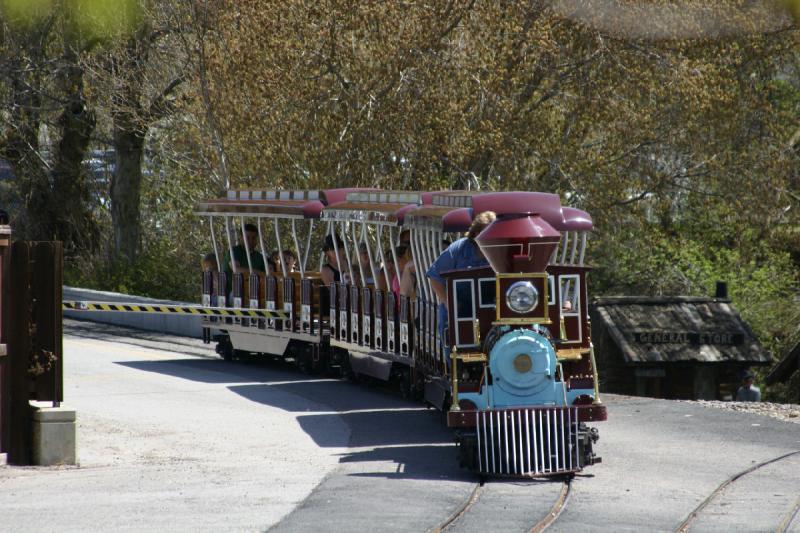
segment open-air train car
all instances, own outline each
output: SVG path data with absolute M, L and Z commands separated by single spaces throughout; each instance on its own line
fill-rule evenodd
M 227 198 L 202 202 L 197 212 L 207 219 L 218 270 L 203 273 L 203 306 L 282 310 L 280 319 L 206 318 L 205 327 L 217 332 L 218 350 L 226 359 L 243 352 L 294 359 L 305 371 L 322 370 L 398 382 L 403 392 L 446 412 L 448 425 L 455 429 L 462 464 L 481 474 L 530 477 L 575 472 L 599 460 L 592 449 L 598 433 L 585 422 L 606 420 L 606 409 L 600 402 L 588 318 L 585 252 L 592 221 L 586 212 L 561 205 L 558 195 L 530 192 L 418 192 L 365 189 L 337 189 L 321 191 L 229 191 Z M 445 247 L 467 230 L 477 214 L 493 210 L 498 218 L 475 239 L 489 266 L 446 272 L 448 322 L 441 329 L 434 290 L 425 274 Z M 244 242 L 248 223 L 258 229 L 258 252 L 267 264 L 267 251 L 293 249 L 298 257 L 298 271 L 289 273 L 283 259 L 266 273 L 255 271 L 226 275 L 222 257 L 233 255 L 235 241 Z M 416 293 L 410 297 L 391 291 L 393 277 L 401 278 L 396 251 L 401 244 L 409 249 L 416 274 Z M 320 274 L 325 256 L 320 253 L 324 236 L 332 234 L 342 274 L 339 281 L 324 286 Z

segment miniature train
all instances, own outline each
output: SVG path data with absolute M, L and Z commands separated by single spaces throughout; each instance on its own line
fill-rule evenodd
M 305 371 L 322 370 L 397 382 L 405 394 L 420 398 L 447 414 L 447 425 L 454 428 L 461 464 L 482 475 L 534 477 L 576 472 L 600 460 L 592 451 L 599 434 L 585 423 L 606 420 L 606 410 L 599 400 L 597 373 L 589 329 L 584 255 L 592 221 L 586 212 L 561 205 L 558 195 L 534 192 L 417 192 L 368 189 L 335 189 L 318 191 L 229 190 L 226 198 L 203 201 L 197 214 L 207 219 L 216 261 L 203 274 L 203 307 L 257 309 L 270 312 L 264 318 L 205 317 L 206 339 L 218 341 L 217 351 L 228 360 L 243 352 L 291 358 Z M 470 228 L 475 216 L 492 211 L 497 218 L 474 239 L 489 265 L 442 272 L 446 285 L 446 315 L 441 315 L 430 279 L 425 275 L 448 244 Z M 410 249 L 411 271 L 416 270 L 416 295 L 409 297 L 396 292 L 401 275 L 396 250 Z M 338 280 L 326 285 L 320 275 L 326 255 L 320 252 L 316 271 L 309 268 L 327 235 L 339 264 Z M 247 230 L 258 233 L 258 246 L 246 250 L 238 272 L 225 272 L 227 258 L 236 256 L 235 241 L 247 241 Z M 256 253 L 266 266 L 270 249 L 279 251 L 267 273 L 254 269 Z M 288 242 L 297 253 L 297 271 L 291 271 L 284 255 Z

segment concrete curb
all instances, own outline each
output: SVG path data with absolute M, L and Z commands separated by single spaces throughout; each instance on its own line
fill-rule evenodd
M 74 319 L 116 325 L 173 335 L 196 338 L 202 338 L 201 317 L 188 315 L 171 315 L 143 313 L 100 312 L 92 311 L 64 311 L 63 316 Z M 63 300 L 68 301 L 125 302 L 170 305 L 196 305 L 196 302 L 189 303 L 155 299 L 118 293 L 63 286 Z

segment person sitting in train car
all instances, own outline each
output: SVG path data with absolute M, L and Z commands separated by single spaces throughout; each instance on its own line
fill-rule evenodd
M 416 273 L 416 267 L 413 261 L 409 261 L 403 270 L 400 282 L 400 294 L 409 298 L 416 298 L 416 288 L 417 284 Z
M 392 272 L 392 281 L 391 288 L 397 298 L 395 299 L 399 304 L 399 297 L 402 293 L 401 287 L 402 277 L 409 264 L 411 263 L 412 256 L 410 247 L 401 244 L 396 247 L 395 252 L 398 263 L 398 270 L 401 274 L 398 279 L 397 272 Z
M 391 252 L 391 248 L 385 248 L 384 253 L 385 262 L 381 267 L 382 271 L 378 278 L 378 286 L 381 290 L 386 291 L 390 288 L 392 279 L 395 274 L 394 265 L 394 260 Z M 387 285 L 387 276 L 389 280 L 389 285 Z
M 293 272 L 297 271 L 297 258 L 293 251 L 284 249 L 282 253 L 287 272 Z
M 255 225 L 251 224 L 245 224 L 245 231 L 246 243 L 240 243 L 233 247 L 233 260 L 231 260 L 230 252 L 226 252 L 224 261 L 225 271 L 228 275 L 228 279 L 231 279 L 233 273 L 249 274 L 251 265 L 253 271 L 266 272 L 262 254 L 257 250 L 258 238 L 258 231 Z M 248 250 L 250 262 L 248 265 Z
M 367 246 L 368 246 L 366 242 L 361 242 L 359 245 L 359 255 L 358 259 L 360 266 L 364 273 L 364 286 L 375 286 L 375 280 L 372 273 L 371 263 Z M 358 269 L 358 263 L 354 268 Z M 360 277 L 360 270 L 358 274 Z
M 350 269 L 346 269 L 343 275 L 344 282 L 356 286 L 363 286 L 362 281 L 361 275 L 359 269 L 359 263 L 355 260 L 350 263 Z M 350 281 L 350 273 L 352 271 L 353 277 Z
M 399 288 L 400 295 L 410 298 L 416 298 L 417 281 L 416 270 L 416 266 L 412 260 L 411 253 L 410 254 L 410 247 L 407 252 L 407 261 L 402 271 Z
M 484 267 L 489 265 L 475 239 L 485 228 L 495 220 L 496 214 L 491 211 L 486 211 L 477 215 L 473 220 L 466 237 L 457 240 L 447 247 L 434 262 L 426 273 L 439 304 L 438 309 L 438 328 L 449 362 L 449 352 L 445 335 L 448 320 L 446 283 L 441 273 L 451 270 Z
M 271 273 L 278 273 L 280 270 L 280 255 L 278 250 L 273 250 L 267 257 L 267 264 Z
M 336 253 L 338 248 L 340 254 L 343 249 L 344 244 L 338 235 L 335 242 L 336 246 L 334 246 L 334 237 L 331 235 L 327 235 L 323 245 L 323 251 L 325 255 L 326 263 L 322 267 L 320 271 L 320 277 L 325 285 L 330 285 L 335 282 L 342 282 L 342 276 L 339 258 Z
M 201 263 L 203 272 L 217 272 L 217 258 L 216 254 L 212 252 L 205 255 L 203 258 Z
M 401 244 L 408 246 L 410 243 L 411 237 L 410 230 L 406 229 L 405 229 L 400 232 L 398 239 L 400 245 Z
M 416 298 L 418 282 L 415 262 L 409 260 L 404 269 L 401 277 L 400 288 L 400 295 L 411 298 Z M 442 249 L 446 249 L 452 242 L 446 238 L 441 241 L 442 245 Z

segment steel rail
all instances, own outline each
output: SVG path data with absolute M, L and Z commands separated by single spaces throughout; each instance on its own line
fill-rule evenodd
M 788 532 L 791 525 L 800 512 L 800 498 L 798 498 L 794 504 L 785 515 L 778 527 L 776 529 L 776 533 L 784 533 Z
M 571 494 L 571 488 L 572 476 L 568 476 L 563 482 L 560 492 L 556 500 L 545 517 L 544 517 L 530 529 L 530 533 L 540 533 L 544 531 L 554 523 L 558 518 L 567 505 Z
M 687 516 L 676 529 L 674 533 L 685 533 L 696 517 L 718 496 L 729 486 L 741 478 L 768 465 L 782 460 L 795 455 L 800 454 L 800 450 L 797 450 L 756 464 L 730 477 L 721 484 L 693 510 Z M 791 515 L 796 514 L 796 509 Z M 797 504 L 800 505 L 800 499 Z
M 478 482 L 474 487 L 470 494 L 459 507 L 440 524 L 432 530 L 432 533 L 441 533 L 456 522 L 472 507 L 479 497 L 484 484 L 483 482 Z

